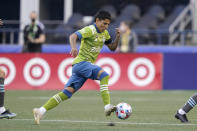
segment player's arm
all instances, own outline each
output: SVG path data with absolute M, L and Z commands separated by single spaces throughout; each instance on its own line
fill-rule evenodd
M 71 53 L 70 51 L 71 56 L 76 57 L 78 53 L 78 51 L 76 45 L 76 44 L 78 37 L 76 33 L 74 33 L 70 35 L 69 40 L 71 47 Z
M 115 51 L 118 45 L 120 38 L 120 31 L 117 27 L 116 30 L 116 36 L 115 40 L 111 43 L 106 45 L 108 46 L 108 47 L 111 51 Z
M 89 26 L 85 27 L 80 30 L 79 30 L 74 33 L 70 35 L 69 39 L 71 47 L 71 51 L 70 54 L 74 57 L 76 57 L 78 53 L 78 51 L 76 45 L 77 39 L 81 40 L 83 38 L 87 38 L 92 36 L 92 32 L 90 28 L 88 27 Z

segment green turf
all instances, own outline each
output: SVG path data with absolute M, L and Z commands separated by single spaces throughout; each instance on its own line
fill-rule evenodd
M 6 106 L 10 108 L 10 110 L 18 114 L 16 118 L 11 120 L 3 119 L 0 120 L 0 131 L 197 131 L 197 120 L 196 116 L 197 112 L 197 108 L 192 110 L 188 115 L 188 118 L 193 122 L 190 124 L 182 124 L 173 117 L 177 109 L 182 106 L 191 95 L 195 93 L 195 91 L 115 91 L 111 92 L 111 99 L 112 103 L 117 104 L 120 102 L 126 102 L 132 105 L 133 110 L 133 114 L 129 119 L 125 120 L 120 120 L 113 114 L 110 119 L 105 117 L 104 114 L 102 101 L 100 95 L 98 91 L 80 91 L 74 95 L 71 99 L 62 103 L 56 108 L 48 112 L 45 116 L 43 120 L 40 125 L 34 125 L 32 113 L 32 108 L 42 106 L 48 99 L 48 98 L 57 93 L 59 91 L 7 91 L 6 94 L 6 101 L 5 99 Z M 115 122 L 115 126 L 106 126 L 111 121 Z

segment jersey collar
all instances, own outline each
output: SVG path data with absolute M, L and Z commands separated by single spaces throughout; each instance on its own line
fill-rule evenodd
M 94 24 L 94 25 L 98 33 L 101 33 L 95 23 Z

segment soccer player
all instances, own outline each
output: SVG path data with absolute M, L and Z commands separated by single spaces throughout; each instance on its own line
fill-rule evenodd
M 186 113 L 187 113 L 192 109 L 194 108 L 197 103 L 197 93 L 195 94 L 191 97 L 189 99 L 185 105 L 181 108 L 179 109 L 175 115 L 175 118 L 179 119 L 180 121 L 184 123 L 188 123 L 189 122 L 187 118 Z
M 116 30 L 116 37 L 114 41 L 113 42 L 107 30 L 111 20 L 111 17 L 109 13 L 105 11 L 101 11 L 96 14 L 95 19 L 95 23 L 92 25 L 87 26 L 81 29 L 70 35 L 70 39 L 69 37 L 71 48 L 71 55 L 75 58 L 72 64 L 72 75 L 65 86 L 64 90 L 63 90 L 49 99 L 42 107 L 33 109 L 33 113 L 35 121 L 36 124 L 40 124 L 40 120 L 46 112 L 57 106 L 59 103 L 70 98 L 77 91 L 81 88 L 88 78 L 89 79 L 96 80 L 100 80 L 100 91 L 104 106 L 105 115 L 110 117 L 110 114 L 116 110 L 116 107 L 111 104 L 110 103 L 110 96 L 108 88 L 109 75 L 100 67 L 92 63 L 94 63 L 95 62 L 98 55 L 103 45 L 103 44 L 107 45 L 110 50 L 115 51 L 118 45 L 120 37 L 120 32 L 118 28 Z M 80 48 L 79 53 L 76 47 L 76 43 L 77 39 L 81 40 L 81 44 Z
M 5 73 L 0 67 L 0 119 L 6 118 L 9 119 L 13 118 L 17 115 L 15 113 L 11 113 L 8 109 L 5 109 L 4 104 L 4 96 L 5 92 L 4 85 Z M 0 18 L 0 25 L 3 25 L 3 22 Z

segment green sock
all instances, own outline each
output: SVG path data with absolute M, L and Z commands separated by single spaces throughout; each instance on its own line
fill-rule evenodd
M 68 96 L 67 96 L 62 92 L 59 93 L 50 98 L 46 103 L 46 104 L 43 105 L 43 106 L 47 111 L 55 107 L 60 103 L 63 101 L 68 99 Z
M 103 78 L 100 80 L 100 89 L 101 95 L 104 105 L 110 104 L 110 95 L 108 90 L 108 86 L 109 76 L 107 76 Z

